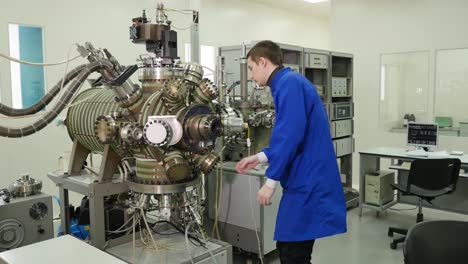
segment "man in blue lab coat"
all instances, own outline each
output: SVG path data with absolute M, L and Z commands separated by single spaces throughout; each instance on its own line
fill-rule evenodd
M 346 207 L 343 190 L 329 128 L 326 112 L 313 84 L 300 74 L 294 72 L 289 68 L 282 67 L 282 53 L 278 45 L 270 41 L 260 41 L 248 53 L 248 66 L 251 76 L 260 86 L 270 86 L 274 100 L 276 119 L 270 140 L 270 145 L 261 152 L 243 159 L 237 164 L 236 168 L 239 173 L 244 174 L 260 163 L 270 163 L 266 173 L 267 180 L 257 194 L 257 200 L 262 205 L 269 205 L 278 180 L 281 184 L 283 192 L 276 221 L 274 237 L 276 241 L 281 263 L 310 263 L 313 245 L 316 239 L 346 232 Z

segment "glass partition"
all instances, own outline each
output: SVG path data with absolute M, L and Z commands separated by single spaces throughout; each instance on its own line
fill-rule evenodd
M 434 106 L 434 121 L 439 124 L 441 133 L 447 135 L 468 137 L 468 49 L 451 49 L 449 50 L 440 50 L 436 51 L 436 68 Z
M 425 122 L 429 122 L 432 116 L 429 112 L 429 59 L 430 55 L 429 51 L 416 51 L 418 52 L 390 53 L 381 55 L 380 82 L 379 115 L 379 126 L 386 131 L 397 132 L 406 132 L 406 125 L 408 121 Z

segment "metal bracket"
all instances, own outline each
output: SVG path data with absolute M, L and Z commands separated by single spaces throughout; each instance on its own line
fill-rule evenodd
M 73 145 L 68 171 L 68 175 L 79 174 L 80 174 L 81 171 L 85 161 L 90 153 L 90 150 L 86 149 L 77 139 L 75 139 Z
M 116 171 L 117 167 L 121 160 L 121 158 L 113 149 L 109 144 L 106 144 L 104 148 L 103 159 L 102 157 L 103 160 L 101 164 L 98 178 L 98 182 L 103 183 L 101 182 L 106 182 L 111 181 L 115 171 Z

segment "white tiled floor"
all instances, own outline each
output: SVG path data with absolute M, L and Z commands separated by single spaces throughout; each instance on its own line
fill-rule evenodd
M 390 249 L 391 238 L 387 236 L 387 231 L 389 226 L 407 228 L 414 224 L 416 219 L 417 210 L 414 205 L 398 204 L 393 208 L 415 208 L 412 210 L 399 211 L 391 210 L 377 216 L 376 212 L 364 209 L 362 217 L 358 217 L 358 209 L 353 209 L 348 211 L 348 232 L 344 234 L 317 240 L 315 244 L 312 259 L 313 264 L 403 264 L 403 254 L 401 245 L 395 250 Z M 425 220 L 439 220 L 443 219 L 460 220 L 468 221 L 468 215 L 459 214 L 424 208 L 423 211 Z M 281 263 L 274 254 L 270 256 L 266 256 L 264 263 Z M 234 263 L 240 263 L 244 262 L 236 258 Z

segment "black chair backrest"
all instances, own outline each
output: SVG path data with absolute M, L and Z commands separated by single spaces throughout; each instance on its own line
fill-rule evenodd
M 405 264 L 464 264 L 468 263 L 468 222 L 444 220 L 432 221 L 422 222 L 412 227 L 408 233 L 404 249 Z
M 428 190 L 441 190 L 450 187 L 454 192 L 457 182 L 461 165 L 461 160 L 454 158 L 456 159 L 418 159 L 412 162 L 410 168 L 407 187 L 407 191 L 410 192 L 411 185 Z

